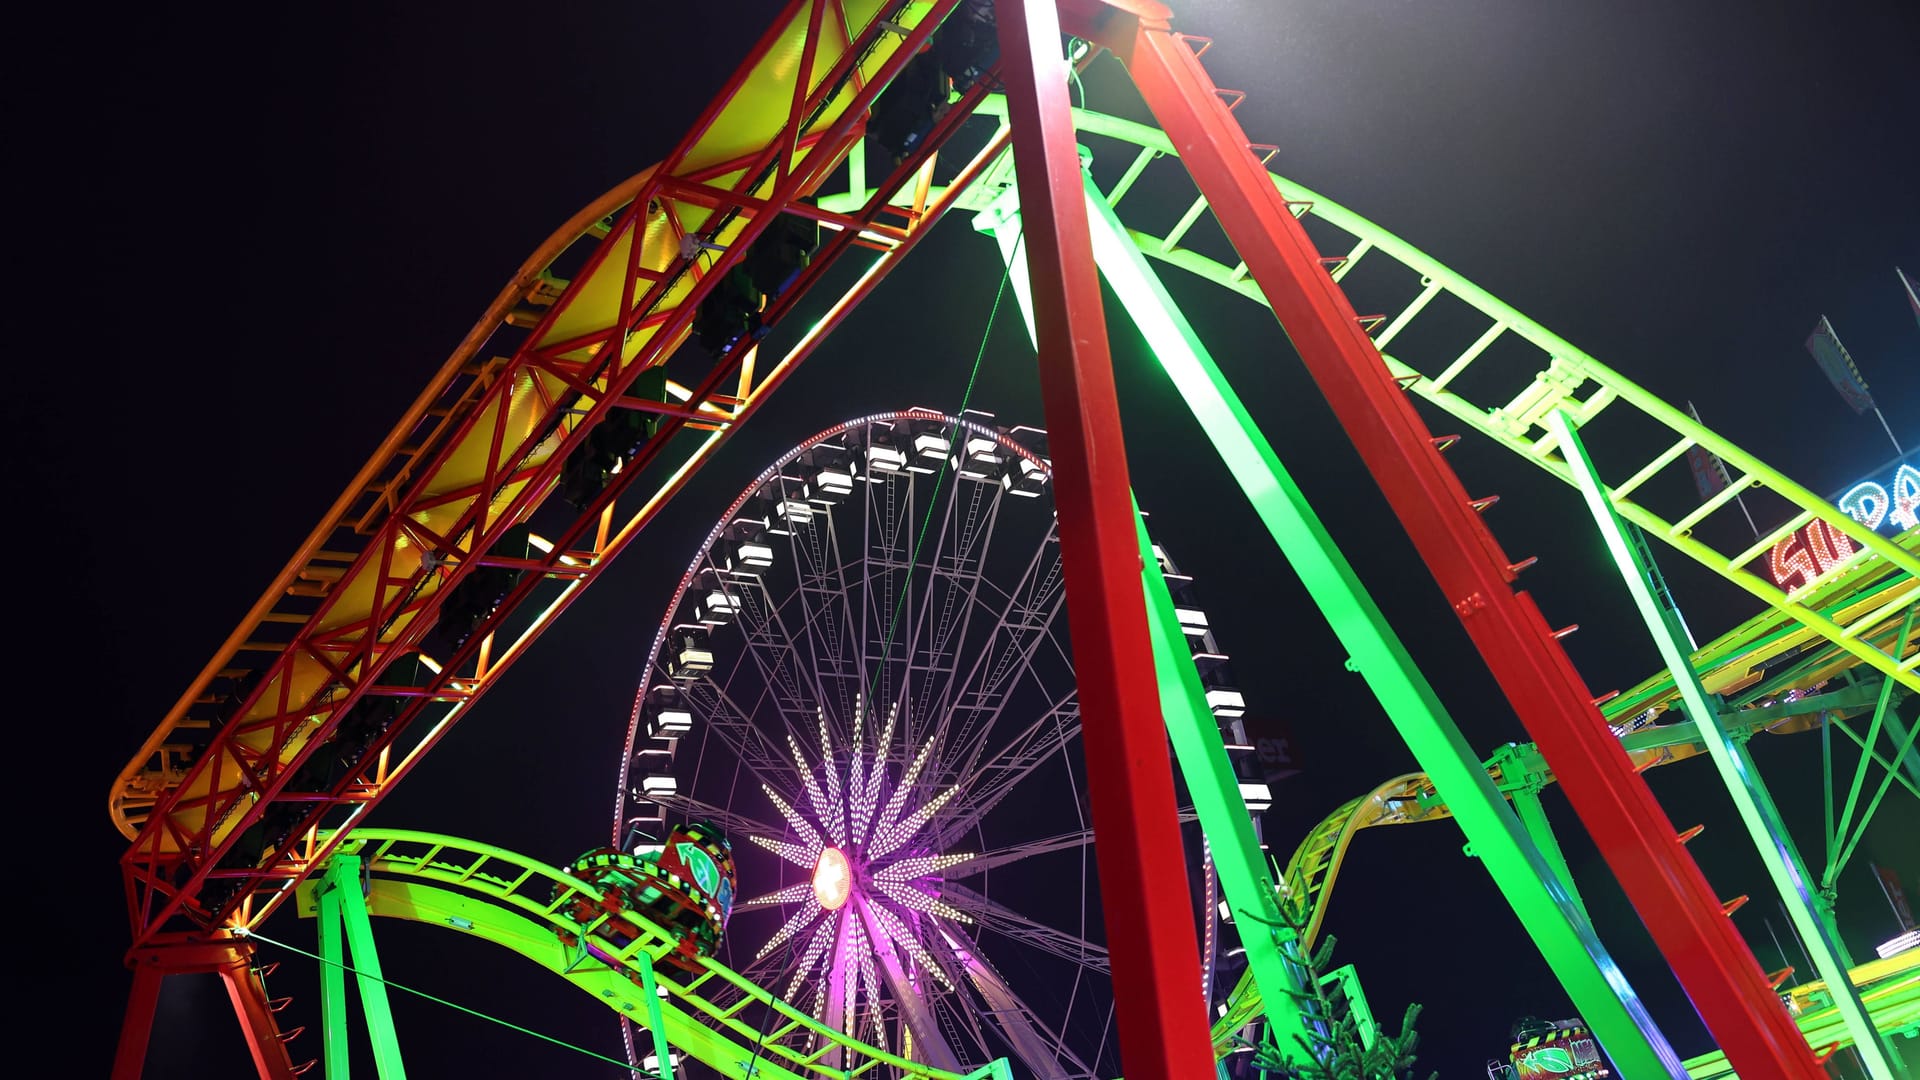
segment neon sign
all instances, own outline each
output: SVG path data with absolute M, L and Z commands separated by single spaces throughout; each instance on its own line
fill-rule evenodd
M 1901 464 L 1888 486 L 1870 480 L 1856 485 L 1837 500 L 1837 505 L 1857 521 L 1871 529 L 1879 529 L 1884 524 L 1892 524 L 1898 532 L 1920 525 L 1920 470 L 1910 464 Z
M 1812 583 L 1854 552 L 1856 547 L 1847 536 L 1824 520 L 1817 519 L 1773 546 L 1769 556 L 1769 569 L 1775 584 L 1790 591 Z
M 1768 569 L 1775 584 L 1791 592 L 1811 584 L 1857 551 L 1857 545 L 1830 522 L 1816 519 L 1777 543 L 1768 554 Z M 1920 526 L 1920 468 L 1903 462 L 1887 484 L 1867 480 L 1854 486 L 1836 500 L 1837 507 L 1866 528 L 1877 531 L 1890 526 L 1897 533 Z

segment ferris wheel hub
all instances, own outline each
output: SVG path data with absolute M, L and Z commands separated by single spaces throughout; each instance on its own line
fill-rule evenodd
M 847 901 L 852 889 L 852 874 L 847 858 L 837 847 L 825 847 L 821 851 L 813 873 L 812 884 L 815 897 L 822 907 L 829 911 L 839 910 Z

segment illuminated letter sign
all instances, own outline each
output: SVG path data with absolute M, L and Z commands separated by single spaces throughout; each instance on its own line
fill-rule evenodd
M 1901 532 L 1920 524 L 1920 470 L 1910 464 L 1901 464 L 1887 486 L 1871 480 L 1857 484 L 1837 500 L 1837 505 L 1855 520 L 1872 529 L 1878 529 L 1888 523 Z
M 1769 567 L 1774 583 L 1790 592 L 1809 585 L 1834 568 L 1838 563 L 1854 553 L 1856 547 L 1849 538 L 1824 520 L 1817 519 L 1773 546 L 1769 558 Z

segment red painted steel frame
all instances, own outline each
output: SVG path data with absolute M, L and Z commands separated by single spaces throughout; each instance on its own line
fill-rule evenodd
M 258 1075 L 269 1080 L 287 1080 L 297 1074 L 285 1046 L 286 1034 L 279 1031 L 263 983 L 252 968 L 253 949 L 249 943 L 228 937 L 197 941 L 173 936 L 134 951 L 128 958 L 135 977 L 112 1072 L 113 1080 L 137 1080 L 143 1073 L 152 1020 L 163 980 L 171 974 L 220 974 L 242 1026 Z
M 1053 477 L 1103 908 L 1110 942 L 1122 1060 L 1130 1077 L 1210 1076 L 1215 1071 L 1204 1001 L 1185 990 L 1199 984 L 1198 948 L 1186 889 L 1169 886 L 1185 878 L 1173 783 L 1147 620 L 1127 465 L 1077 148 L 1060 51 L 1060 29 L 1052 0 L 997 0 L 998 28 L 1030 275 L 1043 403 L 1053 461 Z
M 212 877 L 239 879 L 243 886 L 229 902 L 195 917 L 216 923 L 247 903 L 255 887 L 278 887 L 281 898 L 327 851 L 299 851 L 291 844 L 260 867 L 215 870 L 218 861 L 281 794 L 299 767 L 329 737 L 346 711 L 367 691 L 408 699 L 404 710 L 363 759 L 372 763 L 430 701 L 470 700 L 478 689 L 454 689 L 455 672 L 545 576 L 593 576 L 611 556 L 607 551 L 586 571 L 559 565 L 635 475 L 643 471 L 688 417 L 668 415 L 655 438 L 555 543 L 541 574 L 529 574 L 426 688 L 373 687 L 385 665 L 409 650 L 431 625 L 440 601 L 484 556 L 512 522 L 522 519 L 551 490 L 564 459 L 642 371 L 680 340 L 705 294 L 782 209 L 813 188 L 860 135 L 860 120 L 882 87 L 926 41 L 957 0 L 939 0 L 837 119 L 816 135 L 816 152 L 799 167 L 785 170 L 765 198 L 710 187 L 711 196 L 754 210 L 737 238 L 658 326 L 648 348 L 631 361 L 619 361 L 619 344 L 633 327 L 647 320 L 675 277 L 640 268 L 634 243 L 618 317 L 603 335 L 602 360 L 579 365 L 532 346 L 574 298 L 569 288 L 429 464 L 413 474 L 429 478 L 482 416 L 504 417 L 520 371 L 530 368 L 566 373 L 579 389 L 604 374 L 605 390 L 581 396 L 591 403 L 586 416 L 537 469 L 499 458 L 498 426 L 484 486 L 496 492 L 523 478 L 532 482 L 496 513 L 484 497 L 444 536 L 429 536 L 409 515 L 429 503 L 423 480 L 390 505 L 354 566 L 377 572 L 382 586 L 372 618 L 358 626 L 321 631 L 334 595 L 330 595 L 264 672 L 259 687 L 237 710 L 240 716 L 303 653 L 329 669 L 346 692 L 328 700 L 289 701 L 284 677 L 271 717 L 228 724 L 195 763 L 187 778 L 156 805 L 123 861 L 136 948 L 152 938 Z M 608 239 L 639 227 L 639 216 L 718 114 L 719 109 L 797 10 L 797 3 L 758 43 L 729 85 L 670 157 L 642 184 Z M 192 834 L 182 833 L 168 817 L 183 806 L 178 793 L 225 754 L 253 778 L 252 792 L 243 788 L 208 797 L 205 824 Z M 308 829 L 329 806 L 377 802 L 399 777 L 397 773 L 370 784 L 356 773 L 328 792 L 287 798 L 310 807 L 293 835 Z M 889 196 L 964 119 L 992 82 L 989 78 L 958 106 L 858 217 L 869 224 L 885 208 Z M 396 540 L 408 534 L 454 556 L 451 572 L 423 569 L 408 579 L 388 578 L 388 557 Z M 239 736 L 267 731 L 279 747 L 293 726 L 312 716 L 324 717 L 297 755 L 282 763 L 273 752 L 257 758 L 241 746 Z M 875 24 L 844 54 L 808 100 L 798 93 L 786 126 L 795 128 L 884 29 Z M 842 229 L 767 316 L 775 320 L 857 237 L 857 229 Z M 742 342 L 716 365 L 695 391 L 689 405 L 716 399 L 719 385 L 737 371 L 748 343 Z M 785 136 L 776 134 L 746 176 L 772 167 Z M 382 642 L 382 627 L 404 612 L 417 613 L 404 631 Z M 613 245 L 603 241 L 574 281 L 585 281 Z M 438 589 L 416 600 L 429 574 L 444 573 Z M 222 841 L 212 839 L 227 817 L 235 821 Z M 178 850 L 164 851 L 160 840 L 170 834 Z
M 1692 858 L 1591 700 L 1591 695 L 1529 596 L 1510 587 L 1516 570 L 1480 518 L 1404 391 L 1391 376 L 1344 294 L 1323 269 L 1314 249 L 1186 41 L 1137 1 L 1125 18 L 1085 0 L 1072 0 L 1068 6 L 1096 17 L 1069 21 L 1068 29 L 1112 49 L 1127 65 L 1141 93 L 1268 299 L 1273 310 L 1524 724 L 1543 750 L 1576 810 L 1710 1030 L 1742 1077 L 1818 1078 L 1825 1075 Z

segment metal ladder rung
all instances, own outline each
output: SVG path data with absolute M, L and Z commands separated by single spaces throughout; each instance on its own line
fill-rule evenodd
M 1422 291 L 1375 339 L 1376 348 L 1384 349 L 1391 340 L 1443 290 L 1439 281 L 1429 279 Z
M 1691 437 L 1684 437 L 1659 455 L 1625 482 L 1612 489 L 1612 497 L 1617 501 L 1623 499 L 1698 443 Z
M 1669 527 L 1668 534 L 1671 538 L 1690 534 L 1692 527 L 1742 494 L 1752 482 L 1751 474 L 1744 474 L 1721 491 L 1676 523 Z
M 1726 572 L 1739 572 L 1756 558 L 1767 552 L 1811 521 L 1814 516 L 1813 512 L 1804 510 L 1787 523 L 1763 535 L 1750 547 L 1727 562 L 1724 568 Z
M 1174 226 L 1160 242 L 1162 253 L 1174 250 L 1207 206 L 1207 199 L 1203 196 L 1198 196 Z
M 1496 322 L 1472 345 L 1458 357 L 1431 382 L 1431 392 L 1437 393 L 1443 389 L 1475 360 L 1500 336 L 1509 328 L 1505 324 Z
M 1371 239 L 1363 238 L 1348 252 L 1339 266 L 1334 268 L 1330 273 L 1331 279 L 1336 283 L 1341 282 L 1360 260 L 1366 254 L 1373 249 L 1373 243 Z
M 1842 637 L 1848 639 L 1857 638 L 1876 624 L 1887 620 L 1897 611 L 1913 603 L 1913 596 L 1905 593 L 1842 627 Z

